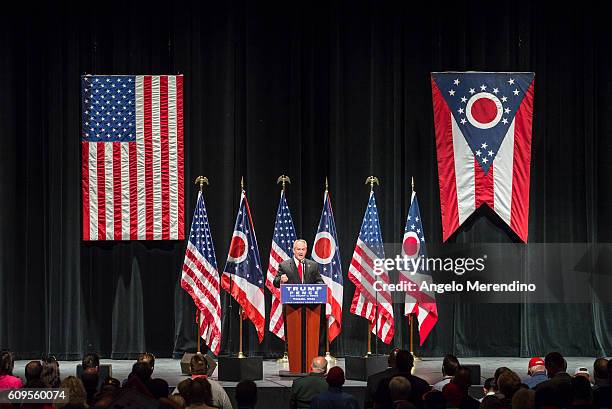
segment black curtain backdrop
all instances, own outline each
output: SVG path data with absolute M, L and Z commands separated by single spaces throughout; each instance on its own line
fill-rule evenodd
M 325 177 L 329 177 L 345 277 L 344 332 L 330 347 L 335 356 L 365 353 L 367 328 L 365 320 L 348 314 L 354 286 L 345 278 L 367 200 L 366 177 L 374 173 L 382 183 L 376 190 L 385 242 L 400 242 L 410 196 L 410 177 L 414 175 L 428 242 L 441 242 L 441 223 L 429 72 L 450 70 L 536 71 L 531 177 L 530 242 L 599 244 L 612 241 L 612 137 L 612 71 L 606 8 L 579 2 L 552 9 L 544 2 L 456 2 L 452 5 L 354 1 L 261 3 L 248 0 L 154 7 L 124 2 L 119 7 L 50 5 L 4 13 L 0 20 L 0 139 L 0 344 L 24 358 L 49 353 L 75 360 L 88 351 L 100 351 L 105 357 L 128 358 L 145 349 L 159 356 L 177 356 L 196 347 L 195 307 L 178 282 L 186 242 L 82 242 L 80 234 L 80 74 L 185 74 L 185 215 L 188 230 L 196 197 L 195 176 L 206 175 L 212 183 L 205 192 L 219 267 L 224 265 L 238 204 L 240 176 L 244 175 L 264 267 L 267 263 L 279 193 L 276 178 L 283 173 L 292 177 L 287 194 L 298 235 L 312 243 L 320 215 Z M 556 349 L 567 355 L 603 355 L 611 351 L 612 308 L 604 304 L 465 304 L 458 301 L 439 305 L 440 321 L 423 347 L 416 350 L 426 357 L 452 353 L 462 356 L 528 356 Z M 481 209 L 449 241 L 460 243 L 517 243 L 517 238 L 489 209 Z M 237 352 L 238 308 L 223 292 L 223 353 Z M 246 350 L 254 355 L 279 356 L 284 345 L 268 331 L 260 346 L 251 325 L 246 325 Z M 392 345 L 408 345 L 407 322 L 396 305 L 396 334 Z

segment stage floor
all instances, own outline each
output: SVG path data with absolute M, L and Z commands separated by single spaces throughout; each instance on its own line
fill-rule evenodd
M 506 366 L 515 371 L 521 378 L 526 375 L 529 358 L 487 357 L 478 358 L 458 358 L 462 364 L 481 364 L 482 383 L 487 377 L 492 377 L 495 370 L 501 366 Z M 291 388 L 292 378 L 279 377 L 278 373 L 279 369 L 288 369 L 287 366 L 279 365 L 273 360 L 264 360 L 264 379 L 256 382 L 258 387 Z M 181 374 L 180 360 L 174 359 L 157 359 L 153 376 L 165 379 L 171 386 L 175 386 L 181 381 L 188 377 Z M 442 358 L 427 357 L 415 362 L 415 374 L 432 384 L 441 378 L 441 372 Z M 134 361 L 126 360 L 112 360 L 102 359 L 102 364 L 112 364 L 112 373 L 114 377 L 120 380 L 127 378 Z M 567 357 L 568 367 L 568 373 L 573 374 L 576 368 L 580 366 L 587 367 L 591 373 L 595 357 Z M 76 374 L 76 366 L 81 362 L 75 361 L 60 361 L 60 368 L 61 377 Z M 24 368 L 28 361 L 16 361 L 14 374 L 24 378 Z M 348 380 L 344 386 L 351 387 L 365 387 L 365 382 Z M 222 386 L 231 388 L 235 387 L 236 382 L 221 382 Z M 338 359 L 337 365 L 344 368 L 344 359 Z M 217 379 L 217 369 L 211 378 Z

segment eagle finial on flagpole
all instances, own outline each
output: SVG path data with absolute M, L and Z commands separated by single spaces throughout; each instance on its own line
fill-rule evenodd
M 370 190 L 373 191 L 374 185 L 374 184 L 379 185 L 379 179 L 373 175 L 366 178 L 365 184 L 370 184 Z
M 285 184 L 287 183 L 291 184 L 291 181 L 289 177 L 285 175 L 280 175 L 277 180 L 277 184 L 280 183 L 282 183 L 282 191 L 286 190 L 285 189 Z
M 203 176 L 199 176 L 195 179 L 195 183 L 196 185 L 200 184 L 199 185 L 200 192 L 202 192 L 204 183 L 207 185 L 209 185 L 209 181 L 208 181 L 207 177 Z

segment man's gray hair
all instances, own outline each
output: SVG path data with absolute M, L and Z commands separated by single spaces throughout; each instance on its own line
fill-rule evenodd
M 293 244 L 293 247 L 295 247 L 295 245 L 299 242 L 303 242 L 307 247 L 307 241 L 303 239 L 299 238 L 301 239 L 296 239 Z

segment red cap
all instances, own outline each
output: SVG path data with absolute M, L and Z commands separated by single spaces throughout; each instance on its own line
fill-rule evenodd
M 544 366 L 545 364 L 544 360 L 542 358 L 538 357 L 532 357 L 529 362 L 528 367 L 529 368 L 531 368 L 535 366 Z

